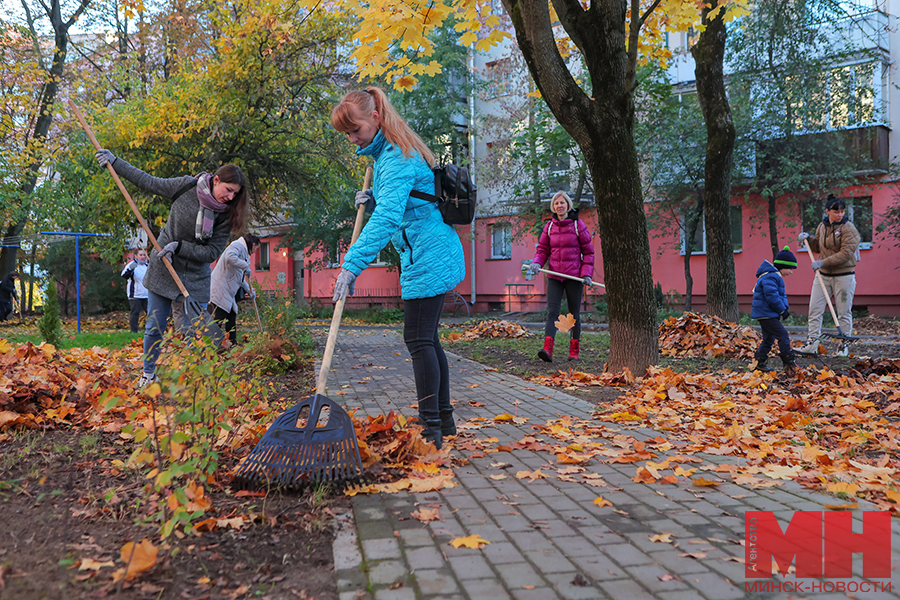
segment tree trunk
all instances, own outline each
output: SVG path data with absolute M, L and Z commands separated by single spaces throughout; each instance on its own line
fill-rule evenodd
M 588 11 L 576 2 L 553 2 L 560 22 L 582 52 L 593 86 L 590 97 L 574 80 L 558 50 L 546 0 L 502 0 L 514 26 L 519 47 L 542 97 L 560 124 L 578 144 L 592 177 L 598 214 L 598 228 L 609 307 L 610 352 L 607 371 L 621 371 L 626 367 L 639 376 L 658 360 L 658 337 L 648 234 L 643 203 L 639 168 L 633 132 L 635 73 L 637 61 L 637 44 L 625 44 L 626 5 L 620 0 L 595 0 Z M 632 21 L 640 20 L 637 9 L 633 7 Z
M 30 274 L 28 292 L 28 296 L 27 309 L 30 314 L 33 310 L 33 295 L 35 279 L 34 278 L 34 273 L 36 258 L 36 252 L 37 244 L 33 242 L 32 245 L 32 251 L 30 261 Z
M 688 210 L 688 220 L 686 224 L 685 235 L 684 262 L 686 289 L 686 294 L 685 311 L 692 311 L 692 294 L 693 280 L 690 265 L 690 261 L 693 251 L 693 241 L 704 214 L 705 202 L 703 192 L 698 190 L 697 195 L 697 206 L 692 210 Z
M 769 229 L 769 236 L 773 258 L 779 252 L 778 229 L 778 224 L 779 216 L 777 213 L 777 199 L 774 195 L 767 198 L 767 214 Z
M 696 65 L 695 71 L 697 83 L 698 99 L 703 113 L 707 131 L 707 147 L 705 167 L 707 286 L 707 313 L 735 323 L 739 318 L 730 216 L 731 178 L 735 137 L 735 129 L 724 81 L 723 63 L 727 34 L 722 11 L 711 21 L 706 16 L 719 4 L 716 0 L 703 9 L 702 19 L 706 26 L 692 50 Z
M 23 174 L 19 187 L 22 198 L 26 198 L 32 194 L 36 185 L 42 162 L 38 154 L 43 146 L 54 117 L 52 109 L 63 74 L 67 52 L 68 30 L 78 19 L 87 7 L 91 0 L 81 0 L 72 16 L 64 22 L 61 12 L 60 0 L 52 0 L 51 4 L 41 3 L 53 29 L 55 44 L 51 66 L 44 81 L 44 85 L 39 102 L 39 108 L 27 150 L 34 158 L 29 167 Z M 0 273 L 7 273 L 15 268 L 16 258 L 15 249 L 3 248 L 0 252 Z M 28 218 L 9 226 L 7 236 L 19 236 L 23 232 Z M 31 13 L 27 11 L 27 17 L 33 33 L 35 31 Z M 40 43 L 35 33 L 34 44 Z
M 0 248 L 0 280 L 16 268 L 16 261 L 18 248 L 10 247 Z M 8 227 L 2 239 L 17 240 L 24 230 L 25 222 L 13 223 Z M 13 245 L 19 243 L 10 241 L 9 245 Z

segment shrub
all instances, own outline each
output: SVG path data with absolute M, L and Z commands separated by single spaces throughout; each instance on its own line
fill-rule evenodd
M 246 350 L 238 346 L 220 354 L 213 344 L 189 337 L 167 336 L 166 360 L 158 364 L 156 371 L 159 381 L 148 386 L 143 393 L 149 401 L 140 403 L 129 415 L 130 424 L 122 431 L 132 434 L 139 444 L 127 464 L 146 471 L 151 521 L 159 524 L 161 537 L 165 538 L 177 530 L 192 534 L 192 525 L 211 505 L 205 496 L 204 485 L 221 480 L 220 463 L 230 452 L 258 434 L 262 406 L 266 400 L 267 386 L 250 372 L 240 357 Z M 105 399 L 106 408 L 130 402 L 128 398 Z
M 38 326 L 42 339 L 47 343 L 59 347 L 62 335 L 62 331 L 59 313 L 59 305 L 57 295 L 57 289 L 55 281 L 51 278 L 47 285 L 43 310 L 43 314 L 38 321 Z

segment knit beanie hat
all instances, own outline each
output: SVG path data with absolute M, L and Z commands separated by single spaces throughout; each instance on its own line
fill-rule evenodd
M 777 253 L 774 260 L 774 265 L 780 269 L 784 268 L 795 269 L 797 268 L 797 262 L 793 253 L 789 250 L 789 246 L 785 245 L 783 250 Z

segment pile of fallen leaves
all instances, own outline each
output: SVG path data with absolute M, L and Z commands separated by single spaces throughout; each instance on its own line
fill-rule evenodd
M 896 336 L 900 336 L 900 322 L 869 315 L 865 318 L 853 320 L 854 330 L 871 335 Z
M 98 347 L 60 351 L 53 346 L 45 343 L 38 346 L 28 343 L 14 347 L 4 340 L 0 340 L 0 429 L 13 426 L 52 428 L 64 424 L 95 424 L 100 421 L 99 402 L 104 391 L 124 395 L 131 386 L 132 376 L 125 374 L 135 372 L 138 352 L 131 348 L 113 351 Z
M 518 338 L 527 337 L 529 334 L 528 330 L 518 324 L 504 320 L 491 320 L 481 322 L 474 326 L 465 330 L 463 333 L 452 332 L 442 338 L 452 342 L 463 340 L 471 340 L 495 338 Z
M 345 493 L 351 496 L 361 493 L 396 493 L 403 490 L 414 492 L 426 492 L 455 487 L 449 456 L 449 445 L 436 452 L 434 445 L 424 440 L 421 435 L 422 428 L 405 417 L 391 411 L 388 415 L 368 416 L 362 419 L 353 418 L 356 436 L 368 483 L 350 488 Z
M 752 327 L 731 323 L 714 316 L 690 312 L 686 312 L 680 317 L 669 317 L 659 326 L 659 347 L 662 355 L 672 357 L 681 357 L 692 356 L 708 358 L 721 357 L 748 359 L 752 358 L 761 341 L 761 337 Z
M 591 386 L 602 386 L 619 387 L 631 385 L 635 380 L 631 372 L 626 367 L 623 372 L 615 373 L 603 373 L 598 375 L 574 370 L 570 368 L 567 372 L 561 370 L 552 375 L 527 377 L 529 381 L 541 385 L 568 388 L 577 388 Z

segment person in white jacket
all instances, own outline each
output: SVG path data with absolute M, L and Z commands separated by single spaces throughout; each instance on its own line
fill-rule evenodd
M 143 284 L 144 277 L 147 271 L 148 265 L 147 252 L 143 249 L 138 249 L 135 254 L 134 259 L 128 262 L 120 275 L 128 280 L 126 287 L 130 308 L 129 325 L 132 333 L 137 333 L 141 312 L 146 314 L 148 302 L 148 293 Z
M 246 234 L 229 244 L 218 260 L 211 276 L 209 312 L 220 325 L 229 338 L 232 344 L 236 343 L 236 318 L 238 310 L 238 305 L 235 297 L 240 287 L 251 297 L 255 297 L 255 292 L 246 279 L 250 274 L 250 256 L 260 247 L 260 240 L 256 235 Z

